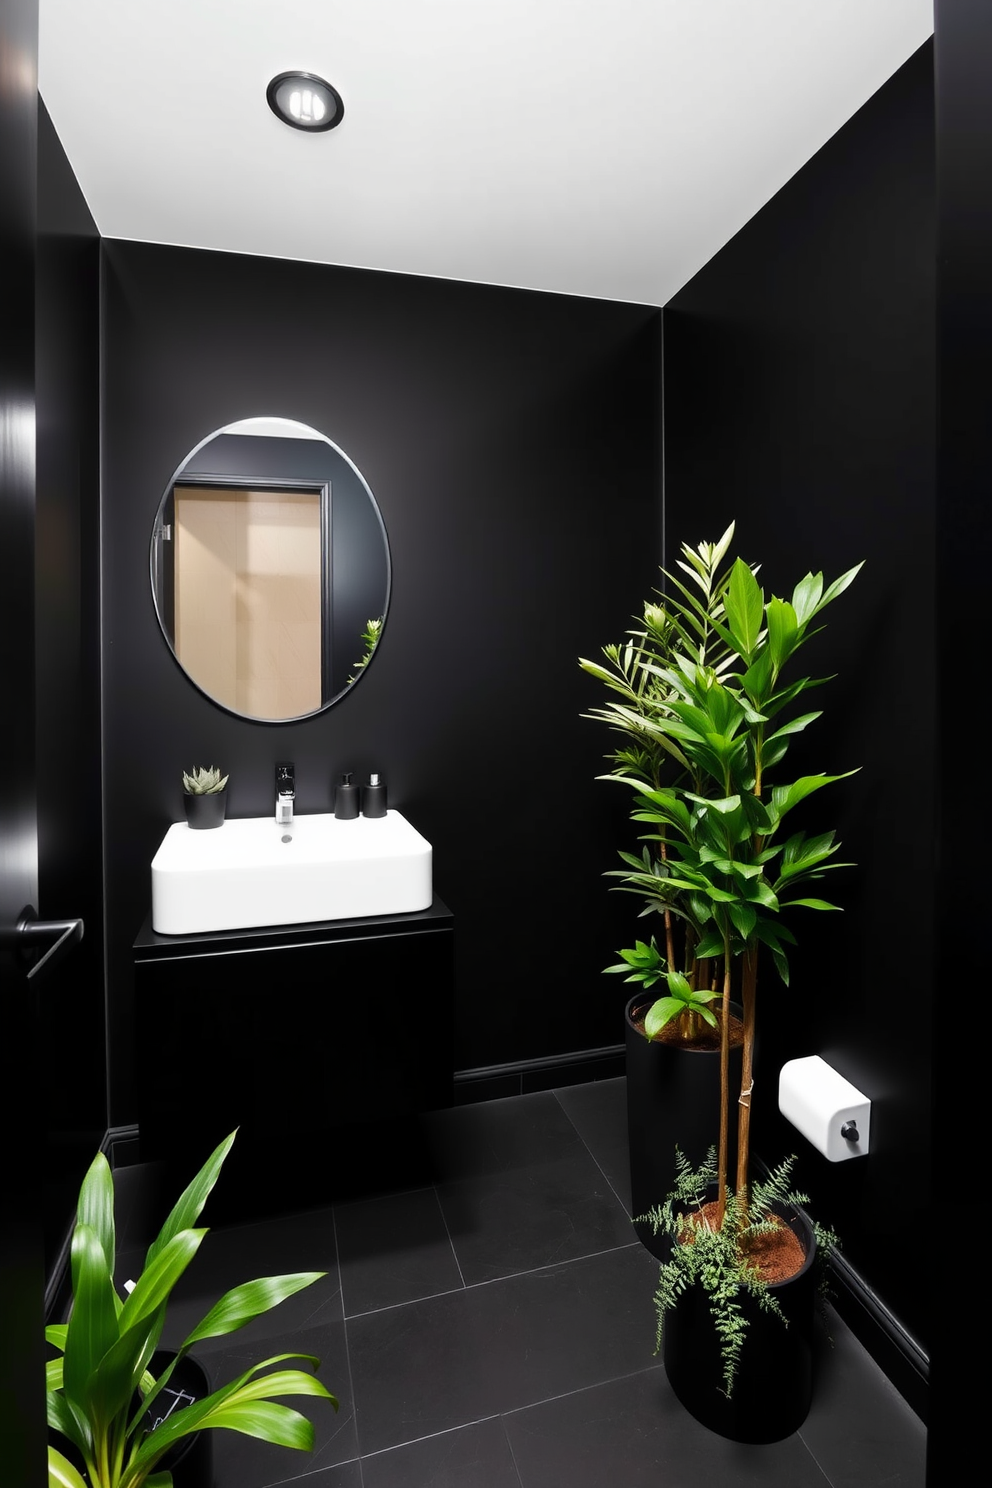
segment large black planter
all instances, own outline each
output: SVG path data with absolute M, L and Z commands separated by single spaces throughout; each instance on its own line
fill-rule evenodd
M 665 1318 L 662 1345 L 664 1367 L 674 1394 L 695 1419 L 718 1435 L 743 1443 L 772 1443 L 792 1435 L 804 1423 L 811 1404 L 813 1341 L 816 1311 L 815 1236 L 810 1225 L 799 1215 L 785 1216 L 803 1246 L 807 1259 L 797 1275 L 769 1287 L 789 1322 L 786 1327 L 778 1316 L 764 1311 L 742 1290 L 742 1308 L 749 1323 L 731 1399 L 723 1394 L 723 1363 L 707 1297 L 700 1286 L 688 1289 Z
M 159 1461 L 155 1471 L 171 1471 L 175 1488 L 213 1488 L 212 1431 L 208 1429 L 179 1440 Z M 211 1392 L 211 1386 L 205 1370 L 198 1360 L 187 1355 L 180 1362 L 152 1408 L 156 1418 L 165 1418 L 168 1413 L 202 1399 Z M 157 1377 L 168 1365 L 175 1353 L 163 1350 L 154 1355 L 149 1366 L 151 1373 Z
M 643 990 L 630 999 L 626 1009 L 626 1084 L 632 1213 L 635 1218 L 664 1201 L 676 1182 L 675 1153 L 677 1145 L 693 1166 L 698 1167 L 719 1138 L 720 1068 L 719 1050 L 694 1050 L 648 1040 L 635 1028 L 632 1014 L 656 1000 Z M 731 1113 L 729 1172 L 736 1171 L 736 1094 L 740 1084 L 742 1049 L 738 1047 L 730 1049 Z M 663 1236 L 654 1237 L 648 1224 L 636 1224 L 636 1231 L 644 1246 L 659 1259 L 667 1258 L 669 1241 Z M 741 1010 L 732 1003 L 732 1011 L 740 1018 Z

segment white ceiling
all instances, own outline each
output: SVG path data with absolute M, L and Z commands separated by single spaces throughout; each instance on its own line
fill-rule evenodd
M 931 0 L 507 0 L 40 0 L 39 87 L 98 227 L 105 236 L 300 259 L 662 305 L 791 177 L 933 32 Z M 342 95 L 346 114 L 337 129 L 309 136 L 279 123 L 265 103 L 270 77 L 292 67 L 323 75 Z

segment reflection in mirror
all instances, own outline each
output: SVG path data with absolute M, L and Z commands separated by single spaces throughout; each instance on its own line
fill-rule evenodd
M 306 717 L 336 702 L 362 673 L 380 636 L 388 605 L 390 569 L 386 535 L 374 497 L 358 469 L 327 437 L 289 419 L 245 419 L 215 432 L 185 458 L 170 482 L 156 515 L 151 544 L 151 580 L 157 615 L 172 652 L 189 678 L 219 706 L 246 718 L 272 722 Z

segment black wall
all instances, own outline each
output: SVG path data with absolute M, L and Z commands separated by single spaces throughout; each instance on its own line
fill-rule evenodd
M 110 241 L 105 243 L 103 541 L 107 916 L 113 1121 L 132 1120 L 135 1069 L 129 948 L 150 907 L 150 861 L 169 823 L 181 818 L 180 771 L 194 762 L 216 763 L 231 772 L 230 815 L 271 812 L 275 759 L 295 761 L 299 812 L 330 810 L 332 783 L 342 769 L 384 771 L 391 800 L 434 845 L 435 890 L 456 915 L 455 1067 L 463 1069 L 621 1042 L 623 991 L 601 973 L 626 935 L 624 909 L 600 875 L 614 865 L 627 805 L 595 782 L 608 741 L 579 714 L 598 698 L 576 662 L 620 635 L 655 578 L 660 552 L 660 312 L 649 308 L 345 269 Z M 330 712 L 297 724 L 267 725 L 238 720 L 212 705 L 182 675 L 158 631 L 148 581 L 148 544 L 157 505 L 178 463 L 208 433 L 238 418 L 266 415 L 296 418 L 332 438 L 361 469 L 381 508 L 392 555 L 392 597 L 384 637 L 364 677 Z M 333 1037 L 333 1008 L 315 1035 Z M 375 987 L 367 988 L 370 1021 L 375 1018 Z
M 48 1270 L 73 1210 L 78 1185 L 107 1129 L 102 890 L 99 607 L 99 236 L 45 108 L 39 108 L 36 352 L 37 432 L 35 579 L 36 585 L 36 712 L 38 788 L 39 900 L 45 918 L 84 918 L 84 940 L 54 977 L 47 978 L 41 1008 L 45 1055 L 53 1075 L 46 1094 L 45 1233 Z M 69 1070 L 85 1071 L 85 1078 L 66 1079 Z
M 903 1239 L 922 1223 L 929 1192 L 929 1027 L 934 955 L 935 667 L 935 208 L 932 46 L 926 45 L 665 308 L 665 538 L 670 560 L 680 542 L 716 538 L 735 517 L 739 552 L 760 564 L 766 590 L 785 595 L 810 568 L 831 579 L 864 558 L 866 566 L 850 591 L 825 613 L 826 630 L 803 651 L 803 672 L 834 677 L 809 702 L 825 714 L 789 751 L 788 772 L 861 770 L 858 775 L 811 798 L 802 824 L 815 831 L 837 827 L 845 858 L 858 866 L 832 874 L 823 892 L 845 908 L 842 916 L 796 911 L 791 924 L 800 941 L 787 992 L 767 966 L 759 992 L 760 1053 L 754 1097 L 756 1149 L 769 1161 L 800 1151 L 799 1181 L 814 1194 L 813 1211 L 840 1230 L 846 1255 L 918 1338 L 929 1337 L 928 1295 L 918 1284 L 918 1259 Z M 873 1099 L 870 1157 L 832 1166 L 777 1114 L 777 1072 L 785 1059 L 818 1053 Z
M 989 912 L 983 849 L 984 815 L 979 799 L 985 776 L 985 729 L 976 721 L 985 711 L 980 697 L 987 677 L 988 595 L 992 545 L 989 493 L 992 483 L 992 270 L 992 91 L 988 86 L 992 41 L 992 10 L 980 0 L 937 0 L 935 7 L 938 217 L 938 503 L 936 536 L 938 693 L 937 732 L 938 827 L 936 854 L 940 957 L 932 1011 L 935 1074 L 936 1190 L 945 1214 L 954 1211 L 955 1197 L 983 1189 L 988 1147 L 983 1135 L 989 1060 L 981 1013 L 986 983 L 983 946 Z M 963 1435 L 980 1451 L 987 1430 L 978 1397 L 984 1382 L 984 1266 L 973 1262 L 970 1256 L 958 1269 L 965 1285 L 959 1298 L 948 1293 L 939 1274 L 930 1282 L 941 1296 L 936 1323 L 934 1378 L 941 1428 L 928 1456 L 928 1485 L 934 1488 L 951 1480 Z M 963 1037 L 947 1036 L 947 999 L 960 991 L 965 997 Z

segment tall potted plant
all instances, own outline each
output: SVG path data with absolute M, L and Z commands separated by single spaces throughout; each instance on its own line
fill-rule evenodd
M 754 1072 L 759 951 L 764 946 L 783 984 L 789 984 L 787 949 L 795 935 L 779 916 L 786 908 L 835 909 L 805 887 L 837 864 L 834 833 L 793 832 L 791 814 L 806 798 L 843 775 L 806 775 L 780 784 L 780 769 L 793 739 L 821 715 L 794 710 L 817 681 L 807 676 L 788 681 L 783 673 L 816 628 L 814 621 L 853 581 L 861 564 L 825 587 L 821 575 L 806 574 L 787 600 L 764 596 L 755 569 L 739 558 L 725 564 L 734 527 L 719 542 L 681 550 L 692 587 L 668 572 L 650 635 L 664 640 L 654 653 L 636 633 L 632 650 L 607 655 L 608 669 L 582 664 L 618 692 L 619 672 L 632 695 L 596 713 L 636 740 L 616 753 L 611 777 L 634 789 L 633 820 L 648 828 L 641 857 L 622 852 L 621 887 L 642 897 L 646 913 L 661 912 L 666 922 L 666 955 L 642 942 L 619 964 L 635 979 L 647 969 L 665 979 L 669 992 L 649 1010 L 645 1030 L 649 1038 L 667 1022 L 719 1006 L 719 1106 L 714 1167 L 716 1191 L 705 1227 L 725 1241 L 727 1254 L 748 1274 L 764 1226 L 778 1226 L 771 1207 L 784 1202 L 788 1175 L 779 1174 L 772 1195 L 761 1189 L 758 1214 L 752 1214 L 750 1191 L 750 1117 Z M 700 1231 L 686 1220 L 691 1192 L 700 1211 L 705 1174 L 680 1167 L 672 1205 L 655 1210 L 651 1225 L 674 1245 L 659 1295 L 660 1323 L 687 1289 L 702 1248 L 689 1252 Z M 731 1000 L 736 994 L 742 1009 L 740 1081 L 731 1079 Z M 722 1337 L 723 1393 L 732 1396 L 738 1369 L 728 1330 Z M 737 1084 L 736 1173 L 730 1176 L 732 1082 Z M 674 920 L 682 925 L 682 966 L 668 926 Z M 685 993 L 711 992 L 704 1010 L 692 1009 Z M 662 765 L 650 779 L 646 763 Z
M 652 922 L 650 938 L 620 951 L 621 961 L 604 969 L 638 986 L 625 1009 L 628 1138 L 634 1214 L 648 1208 L 673 1186 L 677 1175 L 674 1142 L 668 1139 L 677 1112 L 682 1149 L 700 1163 L 715 1137 L 711 1114 L 718 1106 L 720 1029 L 717 1018 L 719 990 L 713 985 L 714 966 L 694 954 L 703 930 L 690 895 L 673 892 L 671 884 L 655 894 L 653 885 L 668 874 L 665 832 L 646 840 L 640 853 L 620 851 L 625 867 L 608 873 L 642 900 L 641 914 Z M 662 574 L 668 589 L 647 599 L 624 641 L 603 646 L 602 661 L 580 659 L 580 667 L 607 687 L 609 700 L 585 716 L 605 722 L 620 740 L 608 757 L 613 769 L 604 778 L 632 786 L 639 802 L 641 789 L 658 789 L 674 777 L 702 792 L 706 781 L 667 730 L 673 691 L 665 676 L 680 654 L 724 677 L 732 661 L 732 652 L 719 633 L 730 569 L 725 560 L 735 531 L 732 523 L 718 542 L 681 547 L 680 574 Z M 739 1007 L 730 1006 L 729 1056 L 734 1074 L 739 1071 L 743 1027 Z M 661 1259 L 668 1246 L 645 1222 L 637 1225 L 641 1241 Z

